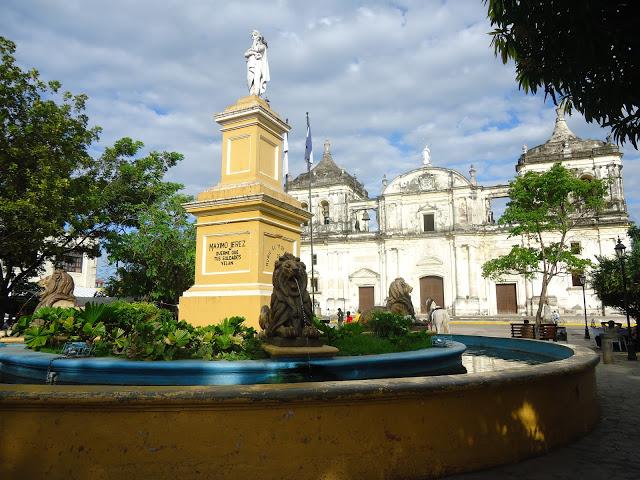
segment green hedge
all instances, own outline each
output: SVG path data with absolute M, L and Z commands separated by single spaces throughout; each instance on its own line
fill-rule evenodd
M 176 321 L 170 312 L 148 303 L 134 303 L 119 302 L 110 304 L 87 304 L 84 309 L 47 307 L 37 310 L 33 315 L 22 317 L 14 328 L 14 333 L 24 335 L 27 346 L 35 350 L 44 349 L 48 351 L 60 350 L 66 341 L 85 341 L 93 346 L 95 355 L 102 356 L 112 355 L 142 360 L 203 359 L 241 359 L 260 358 L 264 356 L 254 329 L 243 325 L 244 317 L 225 318 L 220 324 L 203 327 L 195 327 L 184 321 Z
M 340 350 L 339 355 L 360 355 L 389 353 L 414 350 L 431 347 L 433 332 L 428 331 L 412 332 L 411 327 L 413 323 L 412 318 L 382 310 L 378 310 L 372 313 L 366 324 L 357 322 L 345 324 L 341 327 L 333 328 L 315 319 L 315 325 L 323 334 L 328 344 L 336 347 Z

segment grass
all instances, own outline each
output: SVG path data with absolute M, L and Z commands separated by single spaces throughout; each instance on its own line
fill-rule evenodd
M 344 356 L 378 354 L 416 350 L 432 347 L 431 336 L 423 333 L 413 333 L 405 336 L 393 338 L 385 338 L 372 335 L 361 335 L 346 336 L 334 340 L 329 343 L 336 347 L 340 350 L 338 356 Z
M 41 347 L 38 351 L 46 353 L 55 354 L 62 354 L 63 347 L 61 344 L 60 346 L 52 347 L 49 346 Z

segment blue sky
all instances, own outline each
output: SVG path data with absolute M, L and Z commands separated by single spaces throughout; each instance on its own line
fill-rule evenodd
M 259 29 L 268 41 L 271 78 L 266 94 L 275 110 L 293 126 L 290 138 L 290 163 L 293 174 L 304 171 L 305 111 L 310 113 L 316 151 L 329 137 L 335 162 L 358 176 L 373 197 L 379 193 L 383 174 L 390 178 L 419 165 L 421 148 L 429 144 L 434 165 L 453 167 L 466 174 L 473 162 L 481 183 L 507 182 L 515 174 L 515 164 L 524 143 L 531 147 L 546 141 L 554 128 L 554 106 L 540 95 L 526 95 L 517 88 L 513 65 L 504 65 L 493 55 L 483 0 L 427 1 L 249 1 L 237 2 L 206 0 L 179 1 L 5 0 L 0 5 L 0 33 L 17 43 L 17 60 L 25 67 L 36 67 L 44 79 L 59 79 L 66 90 L 89 95 L 88 110 L 92 123 L 104 129 L 96 151 L 125 135 L 143 141 L 148 149 L 179 151 L 186 159 L 169 173 L 170 180 L 182 182 L 189 193 L 196 193 L 218 182 L 220 166 L 220 134 L 212 116 L 246 94 L 244 51 L 250 46 L 250 30 Z M 626 195 L 633 218 L 640 219 L 640 153 L 625 145 L 623 170 Z M 567 123 L 582 138 L 604 139 L 608 132 L 574 114 Z

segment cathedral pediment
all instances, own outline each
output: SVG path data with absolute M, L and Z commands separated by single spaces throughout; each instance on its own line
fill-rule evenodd
M 378 279 L 380 275 L 376 272 L 367 268 L 362 268 L 348 276 L 351 280 L 358 279 Z
M 447 189 L 453 183 L 453 187 L 470 185 L 469 181 L 461 174 L 454 170 L 438 167 L 429 166 L 420 168 L 399 176 L 390 182 L 383 192 L 384 194 L 401 193 L 409 193 L 413 194 L 423 192 L 441 191 Z
M 437 210 L 437 206 L 434 204 L 427 204 L 421 206 L 418 210 L 418 212 L 421 212 L 425 211 L 430 212 L 436 210 Z
M 434 256 L 425 256 L 416 263 L 416 266 L 423 267 L 438 267 L 443 265 L 443 264 L 442 260 Z

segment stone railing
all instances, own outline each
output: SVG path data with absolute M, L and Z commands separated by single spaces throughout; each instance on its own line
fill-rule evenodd
M 367 231 L 361 230 L 355 230 L 351 222 L 331 222 L 333 223 L 325 224 L 317 223 L 313 224 L 313 236 L 321 236 L 332 235 L 361 234 L 376 233 L 377 230 L 371 230 Z M 307 225 L 303 226 L 302 235 L 304 237 L 308 237 L 310 232 L 310 227 Z

